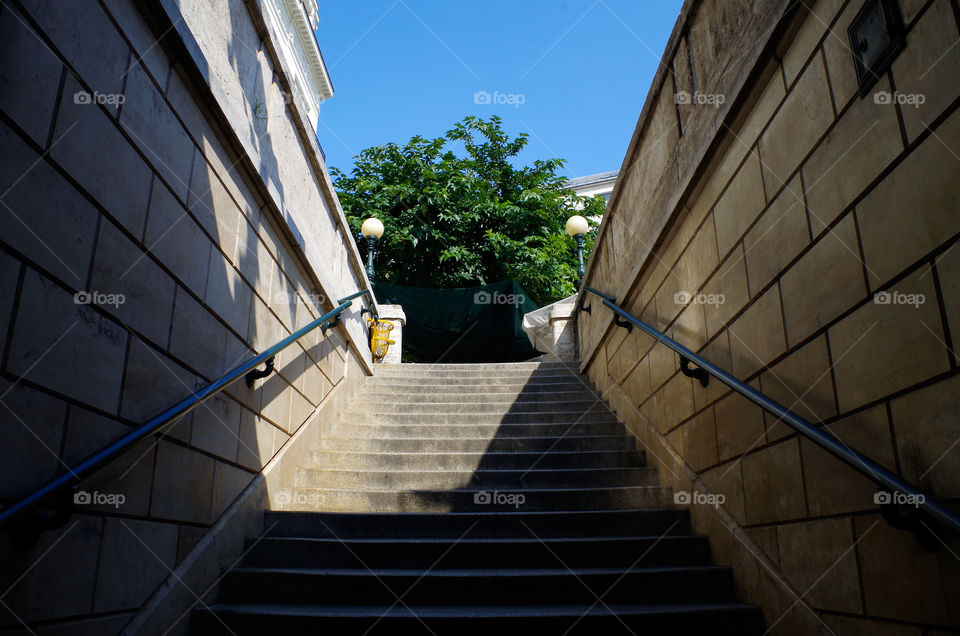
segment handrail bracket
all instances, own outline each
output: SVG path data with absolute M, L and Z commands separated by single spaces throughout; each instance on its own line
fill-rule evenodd
M 696 368 L 691 368 L 691 363 L 689 359 L 684 356 L 680 356 L 680 370 L 684 375 L 698 380 L 702 387 L 707 387 L 709 382 L 710 376 L 704 369 L 698 367 Z
M 58 492 L 47 500 L 50 507 L 40 507 L 33 509 L 30 513 L 15 521 L 10 527 L 10 535 L 12 543 L 16 546 L 26 548 L 33 546 L 38 539 L 41 533 L 61 528 L 69 522 L 73 515 L 77 492 L 77 486 L 73 485 Z
M 271 357 L 266 360 L 264 369 L 256 369 L 252 370 L 245 375 L 245 381 L 248 388 L 253 389 L 255 384 L 256 380 L 268 377 L 275 369 L 275 357 Z
M 341 318 L 339 314 L 332 321 L 328 321 L 322 324 L 321 325 L 321 330 L 324 337 L 326 337 L 327 331 L 336 327 L 341 324 Z
M 893 503 L 884 503 L 880 505 L 881 515 L 885 522 L 895 529 L 911 532 L 920 544 L 928 550 L 936 550 L 944 545 L 938 537 L 931 524 L 939 529 L 941 525 L 937 520 L 916 506 Z

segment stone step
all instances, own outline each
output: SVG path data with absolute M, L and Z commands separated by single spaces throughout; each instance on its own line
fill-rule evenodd
M 437 374 L 413 376 L 393 375 L 386 376 L 376 375 L 365 379 L 363 389 L 370 387 L 376 388 L 383 385 L 395 386 L 482 387 L 495 387 L 499 386 L 514 387 L 544 387 L 560 385 L 575 385 L 592 387 L 592 383 L 584 376 L 564 374 L 563 375 L 553 374 L 531 376 L 527 374 L 499 376 L 489 375 L 478 375 L 456 376 Z
M 394 380 L 378 380 L 368 379 L 364 385 L 365 395 L 379 394 L 384 395 L 406 395 L 415 396 L 423 394 L 434 395 L 483 393 L 490 394 L 497 394 L 512 398 L 543 393 L 573 392 L 582 391 L 597 396 L 595 388 L 585 377 L 570 381 L 532 383 L 523 381 L 504 383 L 448 382 L 429 382 L 422 378 L 404 380 L 398 377 Z
M 601 400 L 600 396 L 584 387 L 574 388 L 569 390 L 525 392 L 519 390 L 490 392 L 485 386 L 476 391 L 456 389 L 437 390 L 430 387 L 418 387 L 422 389 L 432 389 L 413 392 L 407 391 L 399 391 L 391 392 L 378 390 L 375 395 L 369 395 L 368 400 L 363 403 L 364 407 L 374 404 L 399 404 L 442 403 L 464 405 L 484 404 L 488 403 L 521 405 L 547 403 L 564 403 L 572 401 L 595 403 Z
M 272 634 L 335 634 L 339 636 L 373 636 L 403 634 L 422 634 L 426 636 L 529 636 L 533 634 L 552 634 L 567 636 L 595 636 L 599 634 L 709 634 L 713 636 L 758 636 L 764 631 L 759 607 L 734 603 L 685 603 L 628 605 L 590 601 L 582 605 L 438 606 L 409 606 L 392 599 L 383 605 L 353 605 L 341 606 L 319 605 L 214 604 L 193 610 L 193 633 L 238 636 Z
M 473 488 L 481 488 L 501 490 L 536 488 L 648 486 L 657 485 L 657 472 L 653 468 L 543 469 L 537 468 L 520 470 L 484 469 L 472 471 L 432 470 L 402 470 L 398 471 L 339 469 L 298 469 L 296 484 L 297 488 L 313 488 L 371 490 L 421 490 Z
M 473 368 L 467 368 L 445 369 L 426 365 L 422 367 L 411 365 L 390 365 L 374 371 L 376 378 L 474 378 L 495 378 L 528 379 L 538 380 L 549 377 L 554 378 L 563 378 L 566 382 L 581 375 L 576 367 L 487 369 L 479 367 Z
M 635 450 L 561 451 L 554 449 L 549 452 L 478 452 L 474 453 L 458 452 L 434 453 L 413 452 L 358 452 L 316 451 L 311 453 L 311 468 L 402 470 L 474 470 L 480 466 L 489 469 L 518 469 L 525 470 L 531 467 L 547 469 L 551 468 L 558 469 L 564 468 L 641 467 L 645 465 L 644 452 Z
M 264 537 L 248 540 L 243 561 L 223 576 L 218 604 L 193 612 L 195 633 L 263 634 L 272 633 L 478 635 L 641 633 L 759 635 L 763 623 L 758 608 L 736 603 L 731 570 L 711 565 L 708 539 L 690 535 L 689 512 L 673 505 L 673 489 L 661 486 L 633 437 L 572 365 L 521 363 L 484 365 L 402 365 L 379 367 L 350 408 L 310 452 L 308 466 L 297 470 L 293 486 L 271 493 L 280 510 L 265 513 Z
M 541 401 L 537 400 L 520 402 L 510 401 L 472 402 L 468 400 L 455 403 L 434 403 L 421 401 L 411 402 L 398 402 L 383 400 L 367 400 L 361 403 L 354 404 L 343 414 L 347 416 L 355 412 L 367 412 L 380 414 L 483 413 L 491 413 L 500 415 L 534 413 L 574 413 L 580 415 L 594 411 L 604 411 L 608 410 L 602 401 L 596 398 L 584 399 Z
M 581 363 L 577 361 L 548 361 L 544 362 L 533 361 L 529 362 L 475 363 L 405 363 L 401 365 L 382 365 L 375 368 L 376 374 L 399 374 L 420 372 L 425 370 L 444 371 L 492 371 L 496 372 L 505 371 L 523 371 L 560 369 L 558 370 L 579 369 Z
M 458 539 L 466 535 L 489 538 L 526 538 L 533 534 L 541 538 L 578 537 L 592 537 L 600 533 L 604 536 L 676 536 L 690 534 L 689 510 L 680 508 L 655 509 L 562 511 L 500 510 L 486 510 L 441 514 L 412 512 L 388 514 L 370 513 L 292 512 L 266 511 L 264 522 L 265 536 L 278 537 L 409 539 Z
M 518 567 L 541 568 L 557 567 L 561 562 L 572 568 L 585 567 L 616 567 L 641 562 L 644 566 L 708 564 L 710 559 L 709 541 L 704 537 L 691 535 L 661 536 L 603 536 L 539 538 L 528 532 L 526 537 L 490 538 L 480 537 L 471 532 L 466 537 L 431 539 L 416 538 L 396 539 L 379 539 L 272 537 L 249 540 L 242 565 L 249 567 L 312 568 L 410 568 L 436 563 L 448 568 L 489 567 Z
M 589 450 L 636 450 L 635 437 L 623 435 L 581 436 L 568 435 L 564 437 L 555 436 L 547 437 L 522 437 L 468 438 L 463 437 L 449 438 L 374 438 L 328 437 L 320 441 L 319 450 L 366 452 L 407 452 L 411 453 L 450 452 L 478 453 L 487 452 L 537 452 Z
M 456 490 L 368 490 L 304 488 L 278 492 L 276 497 L 281 509 L 287 511 L 348 512 L 355 511 L 388 513 L 399 512 L 437 512 L 521 509 L 542 511 L 563 510 L 641 509 L 673 505 L 672 489 L 658 486 L 628 486 L 600 488 L 529 488 L 506 491 L 483 490 L 476 488 L 463 488 Z
M 482 568 L 457 570 L 439 567 L 429 570 L 421 568 L 371 570 L 367 568 L 262 568 L 236 567 L 227 574 L 220 583 L 221 601 L 227 603 L 271 603 L 295 605 L 321 602 L 334 605 L 363 602 L 358 604 L 389 604 L 401 595 L 405 604 L 454 605 L 569 604 L 589 604 L 602 595 L 607 603 L 625 603 L 640 598 L 649 603 L 704 602 L 729 602 L 734 600 L 732 575 L 729 569 L 710 565 L 653 567 L 649 566 L 571 569 L 558 563 L 547 569 L 528 569 Z
M 341 423 L 332 428 L 331 435 L 335 437 L 384 438 L 401 438 L 405 437 L 424 438 L 452 438 L 459 437 L 492 439 L 496 437 L 535 437 L 601 435 L 623 435 L 625 431 L 623 425 L 615 422 L 574 422 L 570 423 L 486 424 L 451 425 L 447 424 L 409 424 L 393 425 L 385 424 L 377 425 Z
M 341 422 L 347 424 L 389 425 L 394 424 L 452 424 L 461 425 L 484 424 L 539 423 L 565 423 L 582 422 L 586 423 L 607 422 L 613 423 L 618 421 L 615 415 L 604 407 L 602 410 L 598 408 L 588 413 L 579 413 L 575 411 L 549 412 L 515 412 L 503 414 L 499 413 L 455 412 L 413 413 L 409 412 L 389 413 L 374 413 L 366 411 L 354 411 L 341 414 Z

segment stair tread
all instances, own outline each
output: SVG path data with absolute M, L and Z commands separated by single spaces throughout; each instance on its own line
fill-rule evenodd
M 454 393 L 464 393 L 474 395 L 497 395 L 507 392 L 517 392 L 524 393 L 523 388 L 532 385 L 547 387 L 543 390 L 529 393 L 531 395 L 542 394 L 561 394 L 565 392 L 564 387 L 576 387 L 576 391 L 599 395 L 592 382 L 567 376 L 563 382 L 540 382 L 517 381 L 514 386 L 505 388 L 503 385 L 480 382 L 464 382 L 446 385 L 425 385 L 431 390 L 424 390 L 423 393 L 444 393 L 436 386 L 462 387 L 458 389 L 452 389 Z M 381 389 L 388 387 L 395 387 L 399 389 L 408 389 L 413 385 L 395 381 L 401 378 L 391 378 L 371 383 L 367 386 L 378 390 L 378 395 L 382 395 Z M 468 381 L 476 378 L 469 376 Z
M 575 373 L 563 372 L 557 373 L 555 369 L 548 369 L 544 370 L 534 370 L 534 375 L 529 371 L 520 370 L 507 373 L 488 373 L 484 375 L 478 375 L 477 372 L 482 370 L 468 370 L 470 375 L 455 375 L 434 373 L 433 377 L 440 378 L 461 378 L 508 379 L 523 379 L 530 378 L 531 382 L 547 377 L 554 377 L 563 378 L 569 381 L 580 381 L 581 376 Z M 418 370 L 418 372 L 406 374 L 400 373 L 380 373 L 368 379 L 369 383 L 374 384 L 382 382 L 394 382 L 398 380 L 412 380 L 424 377 L 424 373 Z
M 554 422 L 548 421 L 518 422 L 486 422 L 470 421 L 450 422 L 433 420 L 391 423 L 376 423 L 363 419 L 355 421 L 342 420 L 334 430 L 360 428 L 373 430 L 394 429 L 400 430 L 431 429 L 442 430 L 446 428 L 457 427 L 457 437 L 460 432 L 481 431 L 488 429 L 496 429 L 498 437 L 502 436 L 499 431 L 512 434 L 527 429 L 535 430 L 540 429 L 548 430 L 553 427 L 584 428 L 594 427 L 600 429 L 622 431 L 618 434 L 626 434 L 624 429 L 612 421 L 566 421 Z M 407 415 L 426 415 L 411 413 Z
M 440 469 L 422 470 L 400 469 L 396 470 L 339 468 L 311 468 L 306 470 L 313 472 L 360 473 L 383 474 L 383 473 L 398 474 L 449 473 L 462 473 L 473 474 L 492 473 L 496 474 L 503 473 L 531 473 L 554 472 L 571 473 L 586 472 L 621 471 L 650 472 L 656 470 L 648 467 L 590 467 L 580 468 L 571 468 L 490 469 L 482 468 L 463 470 Z
M 396 544 L 419 544 L 423 543 L 438 544 L 503 544 L 526 543 L 532 544 L 549 543 L 589 543 L 644 541 L 658 541 L 665 542 L 681 540 L 686 541 L 705 539 L 695 534 L 678 534 L 676 535 L 630 535 L 548 537 L 539 538 L 530 536 L 502 537 L 400 537 L 396 538 L 378 537 L 277 537 L 268 536 L 263 538 L 259 542 L 296 542 L 301 541 L 336 544 L 349 543 L 375 544 L 379 543 Z
M 468 398 L 461 401 L 446 400 L 440 401 L 428 401 L 412 399 L 408 401 L 396 400 L 370 400 L 364 401 L 364 407 L 380 405 L 391 405 L 405 403 L 428 405 L 453 404 L 471 405 L 476 403 Z M 594 401 L 598 402 L 603 401 L 598 396 L 589 395 L 582 398 L 521 400 L 509 399 L 484 402 L 484 404 L 501 404 L 510 405 L 531 402 L 573 403 Z M 480 395 L 501 395 L 501 393 L 487 393 L 481 394 L 470 392 L 462 392 L 462 397 L 471 398 Z M 569 396 L 570 392 L 564 391 L 562 392 L 541 393 L 536 396 L 547 396 L 558 395 Z M 435 392 L 436 395 L 447 395 L 456 394 L 460 397 L 461 392 Z M 434 395 L 434 393 L 426 393 L 428 394 L 410 395 L 411 398 Z
M 604 435 L 560 435 L 542 436 L 538 435 L 532 436 L 502 436 L 498 435 L 493 437 L 470 437 L 466 436 L 450 437 L 387 437 L 331 436 L 325 439 L 357 439 L 361 440 L 378 439 L 390 440 L 394 439 L 408 441 L 447 441 L 470 440 L 516 439 L 580 439 L 603 438 L 632 438 L 631 436 L 618 433 Z M 485 453 L 474 453 L 477 454 L 487 454 Z
M 392 455 L 401 456 L 420 455 L 425 456 L 440 455 L 473 456 L 483 457 L 488 456 L 508 456 L 529 455 L 538 456 L 543 455 L 544 451 L 499 451 L 479 452 L 437 451 L 405 452 L 385 451 L 381 452 L 367 451 L 333 450 L 324 449 L 316 454 L 320 455 L 333 454 L 356 455 Z M 600 449 L 596 450 L 554 450 L 548 451 L 552 454 L 564 455 L 607 454 L 638 453 L 643 451 L 637 451 L 617 449 Z M 369 439 L 367 438 L 354 438 L 358 439 Z
M 537 411 L 510 410 L 505 413 L 497 413 L 471 412 L 470 415 L 501 415 L 505 414 L 514 415 L 551 415 L 560 414 L 569 415 L 573 413 L 579 413 L 579 411 L 547 411 L 543 410 Z M 357 407 L 343 412 L 344 418 L 353 415 L 369 415 L 392 416 L 398 413 L 379 411 L 370 408 L 379 404 L 366 403 L 363 408 Z M 464 415 L 464 413 L 456 411 L 433 411 L 420 413 L 412 410 L 408 410 L 403 413 L 410 415 Z M 419 406 L 450 406 L 453 404 L 444 402 L 434 403 L 415 402 L 409 404 Z M 403 406 L 403 403 L 388 403 L 379 405 L 388 406 Z M 511 407 L 516 402 L 506 402 L 502 403 L 486 403 L 489 404 L 503 404 Z M 463 403 L 464 406 L 474 406 L 476 403 Z M 598 410 L 592 413 L 600 413 L 605 412 Z
M 487 370 L 481 369 L 418 369 L 412 372 L 402 373 L 383 373 L 374 377 L 389 379 L 408 378 L 413 379 L 423 377 L 427 374 L 437 377 L 454 377 L 491 378 L 495 379 L 504 378 L 514 378 L 531 377 L 531 373 L 535 378 L 556 377 L 570 378 L 583 377 L 576 373 L 559 369 L 512 369 L 496 373 L 491 373 Z M 463 374 L 450 373 L 450 371 L 459 371 Z M 487 371 L 485 375 L 478 375 L 478 373 Z
M 528 361 L 480 362 L 420 362 L 404 363 L 401 368 L 435 368 L 468 367 L 488 367 L 492 368 L 511 367 L 532 367 L 537 368 L 567 366 L 575 366 L 580 364 L 579 360 L 564 361 L 554 360 L 526 360 Z M 387 368 L 399 368 L 397 367 L 384 367 Z
M 688 613 L 727 611 L 758 611 L 757 606 L 733 602 L 704 602 L 700 603 L 680 602 L 674 603 L 640 604 L 621 604 L 599 603 L 592 605 L 472 605 L 454 606 L 350 605 L 307 605 L 239 604 L 226 603 L 210 605 L 208 609 L 217 612 L 229 612 L 253 614 L 274 614 L 316 616 L 357 617 L 379 617 L 390 618 L 411 616 L 414 608 L 417 617 L 434 617 L 469 618 L 531 616 L 606 616 L 612 613 L 620 616 L 683 612 Z
M 542 493 L 546 491 L 567 492 L 627 490 L 635 489 L 648 490 L 662 490 L 670 487 L 655 485 L 638 485 L 616 486 L 599 485 L 595 487 L 587 487 L 579 486 L 568 488 L 553 487 L 539 488 L 527 486 L 509 489 L 509 493 L 521 493 L 531 491 Z M 376 493 L 404 493 L 412 491 L 406 488 L 390 489 L 363 489 L 355 487 L 346 488 L 300 487 L 292 489 L 298 491 L 334 491 Z M 486 492 L 492 488 L 476 486 L 469 487 L 465 486 L 451 490 L 447 488 L 427 488 L 415 490 L 418 494 L 427 493 L 455 493 Z
M 566 374 L 538 374 L 512 374 L 496 376 L 489 376 L 473 374 L 423 374 L 408 376 L 392 376 L 381 378 L 366 384 L 363 388 L 378 390 L 387 385 L 397 386 L 405 388 L 422 386 L 431 388 L 442 387 L 494 387 L 498 388 L 509 387 L 537 387 L 567 385 L 572 386 L 589 387 L 589 390 L 596 391 L 595 385 L 588 381 L 583 382 L 574 376 Z
M 249 566 L 236 566 L 231 572 L 248 574 L 255 573 L 286 574 L 321 576 L 341 576 L 385 578 L 394 577 L 441 578 L 522 577 L 581 577 L 615 575 L 672 573 L 719 572 L 729 570 L 725 567 L 709 564 L 698 565 L 613 567 L 595 568 L 461 568 L 445 569 L 440 567 L 430 568 L 380 568 L 372 569 L 367 567 L 351 568 L 304 568 Z
M 601 403 L 602 399 L 595 395 L 591 395 L 584 398 L 544 400 L 522 400 L 518 403 L 537 402 L 551 402 L 569 404 L 583 402 L 592 402 Z M 370 406 L 383 405 L 393 405 L 399 402 L 395 400 L 368 400 L 363 401 L 363 410 Z M 428 405 L 458 404 L 471 405 L 477 404 L 477 402 L 466 400 L 462 402 L 452 402 L 448 401 L 430 402 L 418 400 L 414 403 Z M 506 399 L 487 402 L 483 404 L 493 404 L 512 405 L 519 402 L 514 399 Z M 445 394 L 458 393 L 456 392 L 441 392 Z M 565 395 L 569 395 L 569 392 L 560 392 Z M 472 397 L 475 394 L 467 394 Z
M 440 518 L 454 516 L 497 516 L 501 515 L 564 516 L 572 515 L 577 516 L 602 515 L 622 515 L 642 513 L 684 515 L 684 510 L 678 509 L 648 507 L 644 508 L 621 509 L 617 508 L 605 509 L 573 510 L 533 510 L 516 512 L 494 511 L 452 511 L 439 513 L 435 512 L 404 511 L 384 513 L 380 512 L 288 511 L 273 510 L 268 513 L 272 515 L 294 516 L 309 515 L 338 517 L 342 518 L 353 517 L 376 519 L 393 516 L 405 518 L 421 517 L 430 518 Z
M 474 396 L 484 396 L 488 395 L 495 396 L 501 395 L 504 393 L 509 393 L 509 391 L 474 391 L 470 390 L 450 391 L 443 391 L 437 390 L 435 391 L 425 392 L 419 395 L 444 395 L 455 394 L 473 397 Z M 526 394 L 520 394 L 530 396 L 570 396 L 570 391 L 557 390 L 559 391 L 544 391 Z M 579 383 L 570 383 L 585 387 L 577 392 L 589 394 L 599 398 L 595 391 Z M 563 401 L 573 401 L 568 398 Z M 489 385 L 478 385 L 486 387 Z M 413 396 L 418 394 L 409 394 Z M 406 397 L 404 395 L 397 397 Z

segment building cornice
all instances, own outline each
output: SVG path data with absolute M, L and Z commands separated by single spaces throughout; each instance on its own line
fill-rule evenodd
M 573 189 L 610 183 L 615 183 L 619 175 L 619 171 L 612 171 L 601 173 L 569 179 L 564 186 L 567 189 Z
M 296 40 L 296 50 L 302 54 L 307 64 L 307 69 L 318 91 L 318 97 L 320 101 L 330 98 L 333 94 L 333 87 L 324 61 L 314 34 L 318 24 L 318 7 L 317 0 L 273 0 L 278 9 L 282 10 L 287 18 L 286 22 L 294 29 L 292 34 Z

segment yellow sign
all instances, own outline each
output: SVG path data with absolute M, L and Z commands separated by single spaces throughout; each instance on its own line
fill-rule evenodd
M 381 361 L 386 355 L 390 344 L 395 344 L 395 341 L 389 339 L 389 335 L 394 326 L 392 322 L 383 320 L 367 319 L 370 326 L 370 342 L 371 352 L 375 361 Z

